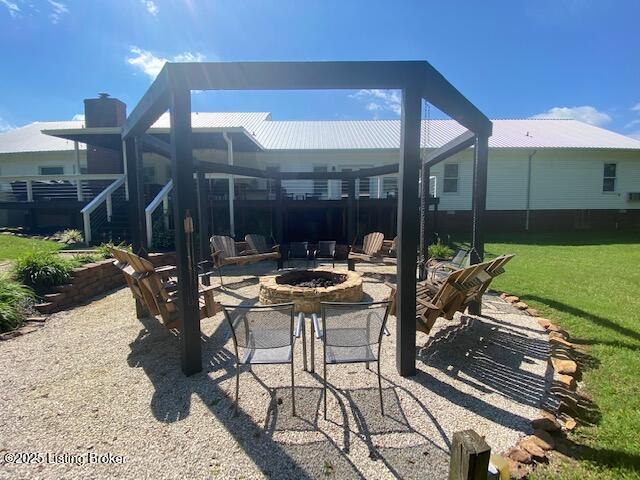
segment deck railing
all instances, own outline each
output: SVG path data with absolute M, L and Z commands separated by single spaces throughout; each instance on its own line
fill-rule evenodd
M 169 229 L 168 219 L 169 201 L 169 195 L 173 187 L 173 181 L 169 180 L 149 204 L 145 209 L 145 217 L 147 241 L 148 246 L 153 246 L 153 222 L 152 217 L 157 208 L 162 204 L 163 208 L 163 220 L 166 231 Z
M 126 175 L 121 175 L 97 195 L 86 205 L 82 209 L 85 243 L 89 245 L 92 239 L 91 214 L 104 203 L 106 203 L 106 212 L 107 222 L 110 222 L 113 214 L 112 203 L 112 196 L 119 188 L 123 186 L 126 180 Z
M 104 189 L 106 182 L 115 180 L 122 177 L 122 174 L 76 174 L 74 175 L 36 175 L 0 176 L 0 202 L 32 202 L 77 201 L 81 202 L 90 201 Z

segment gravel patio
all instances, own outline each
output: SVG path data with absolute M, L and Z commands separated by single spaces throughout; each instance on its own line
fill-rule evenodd
M 534 318 L 522 313 L 495 295 L 485 295 L 484 317 L 457 315 L 453 322 L 439 318 L 430 336 L 418 333 L 418 374 L 410 378 L 400 378 L 395 369 L 395 316 L 388 322 L 392 335 L 383 339 L 382 368 L 386 417 L 380 416 L 376 375 L 361 365 L 329 366 L 328 422 L 322 418 L 322 376 L 302 371 L 302 346 L 296 345 L 296 417 L 291 416 L 290 380 L 288 366 L 255 366 L 241 375 L 240 416 L 232 417 L 235 366 L 230 333 L 221 313 L 202 322 L 204 372 L 185 378 L 180 369 L 178 338 L 153 319 L 137 320 L 129 290 L 121 289 L 86 305 L 51 316 L 42 330 L 0 343 L 0 395 L 3 410 L 0 420 L 0 452 L 5 453 L 26 452 L 84 454 L 91 453 L 124 455 L 123 464 L 85 464 L 45 463 L 26 465 L 0 462 L 0 478 L 297 478 L 447 478 L 450 440 L 455 431 L 473 428 L 491 444 L 493 451 L 504 452 L 530 431 L 529 421 L 537 416 L 552 375 L 547 366 L 548 340 Z M 217 296 L 223 303 L 257 303 L 259 275 L 270 273 L 273 263 L 226 269 L 225 284 L 229 287 Z M 384 281 L 394 281 L 394 267 L 357 265 L 364 278 L 364 290 L 368 299 L 383 300 L 390 292 Z M 320 343 L 316 343 L 316 372 L 322 372 Z

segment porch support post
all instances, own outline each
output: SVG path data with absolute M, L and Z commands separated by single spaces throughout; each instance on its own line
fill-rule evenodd
M 416 351 L 416 278 L 418 231 L 418 181 L 420 162 L 420 137 L 421 101 L 420 90 L 413 85 L 403 89 L 402 97 L 401 138 L 400 149 L 398 210 L 397 229 L 398 235 L 396 317 L 396 366 L 400 376 L 410 376 L 415 374 Z
M 191 141 L 191 91 L 180 84 L 173 87 L 170 98 L 171 158 L 173 185 L 175 238 L 178 285 L 178 309 L 181 315 L 181 369 L 186 376 L 202 371 L 202 367 L 196 260 L 193 256 L 193 233 L 185 231 L 185 219 L 195 212 L 192 146 Z
M 144 207 L 144 186 L 141 171 L 138 167 L 138 163 L 142 164 L 142 159 L 138 157 L 139 151 L 137 147 L 135 137 L 130 137 L 124 143 L 127 175 L 126 184 L 129 191 L 129 228 L 131 239 L 132 250 L 142 256 L 146 256 L 146 239 Z M 148 317 L 149 313 L 137 297 L 135 301 L 137 318 L 143 318 Z
M 135 136 L 126 140 L 125 144 L 127 168 L 127 182 L 129 193 L 129 220 L 132 250 L 136 253 L 146 257 L 147 246 L 146 237 L 144 193 L 144 181 L 142 171 L 142 151 L 135 138 Z
M 484 258 L 484 220 L 486 205 L 487 179 L 488 159 L 488 136 L 484 135 L 478 135 L 475 142 L 474 153 L 473 176 L 472 207 L 472 236 L 470 258 L 470 263 L 474 264 L 482 262 Z M 469 307 L 470 314 L 481 315 L 481 302 L 473 302 Z
M 348 178 L 348 188 L 347 211 L 347 242 L 350 244 L 355 243 L 356 227 L 355 203 L 356 191 L 355 182 L 355 178 Z
M 429 209 L 429 202 L 430 194 L 429 190 L 430 168 L 423 163 L 421 170 L 420 197 L 420 235 L 419 256 L 420 262 L 419 269 L 420 279 L 424 280 L 427 275 L 428 245 L 428 235 L 427 228 Z
M 199 257 L 200 261 L 207 261 L 210 257 L 209 239 L 210 233 L 210 227 L 209 222 L 210 218 L 209 207 L 208 182 L 205 178 L 205 173 L 200 171 L 196 173 L 197 181 L 198 217 L 199 249 Z M 210 285 L 209 276 L 203 276 L 202 279 L 204 285 Z
M 228 181 L 228 195 L 230 230 L 230 236 L 235 239 L 235 215 L 234 208 L 235 186 L 235 177 L 232 175 L 230 175 Z M 227 144 L 227 158 L 229 167 L 234 165 L 233 144 L 232 139 L 225 130 L 223 133 L 223 137 Z
M 282 183 L 279 178 L 274 180 L 275 198 L 274 202 L 275 204 L 275 218 L 270 219 L 275 225 L 275 240 L 278 245 L 280 245 L 280 257 L 277 262 L 277 269 L 283 269 L 283 260 L 282 256 L 284 251 L 284 244 L 285 240 L 284 237 L 283 206 Z

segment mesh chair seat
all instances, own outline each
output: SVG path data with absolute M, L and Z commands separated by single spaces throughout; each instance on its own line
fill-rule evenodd
M 283 346 L 283 347 L 264 349 L 250 348 L 246 349 L 240 362 L 242 364 L 279 364 L 290 363 L 292 359 L 292 346 Z
M 364 346 L 347 347 L 331 346 L 325 346 L 326 363 L 330 364 L 347 363 L 352 363 L 375 362 L 377 359 L 376 355 L 369 344 Z

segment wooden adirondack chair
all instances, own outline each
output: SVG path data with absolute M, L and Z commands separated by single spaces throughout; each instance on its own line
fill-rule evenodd
M 129 259 L 126 253 L 128 252 L 115 248 L 109 248 L 109 250 L 115 260 L 114 264 L 118 269 L 122 271 L 124 277 L 127 285 L 131 291 L 133 297 L 138 300 L 143 304 L 147 304 L 144 298 L 136 279 L 135 270 L 129 263 Z
M 223 286 L 223 281 L 221 273 L 221 268 L 226 265 L 243 265 L 255 263 L 268 260 L 280 260 L 280 252 L 275 252 L 259 253 L 254 250 L 249 250 L 238 252 L 236 247 L 236 243 L 231 237 L 214 235 L 210 239 L 214 267 L 218 272 L 221 283 Z
M 134 270 L 132 277 L 138 286 L 143 303 L 152 315 L 161 317 L 163 324 L 170 329 L 179 329 L 180 315 L 177 304 L 177 290 L 179 286 L 175 281 L 170 279 L 169 274 L 175 272 L 175 267 L 169 266 L 155 268 L 150 261 L 130 252 L 120 250 L 118 254 L 127 259 L 128 263 Z M 199 286 L 199 305 L 200 319 L 211 317 L 221 310 L 220 304 L 214 300 L 214 286 L 209 287 Z
M 379 252 L 382 248 L 384 240 L 384 234 L 380 232 L 373 232 L 368 234 L 364 237 L 362 246 L 352 246 L 348 256 L 348 261 L 349 269 L 353 271 L 356 262 L 383 263 L 383 255 Z
M 281 257 L 280 250 L 280 246 L 276 245 L 269 247 L 265 238 L 263 235 L 255 234 L 249 234 L 245 236 L 245 241 L 249 247 L 249 252 L 253 253 L 264 254 L 275 254 L 272 258 L 276 260 Z

